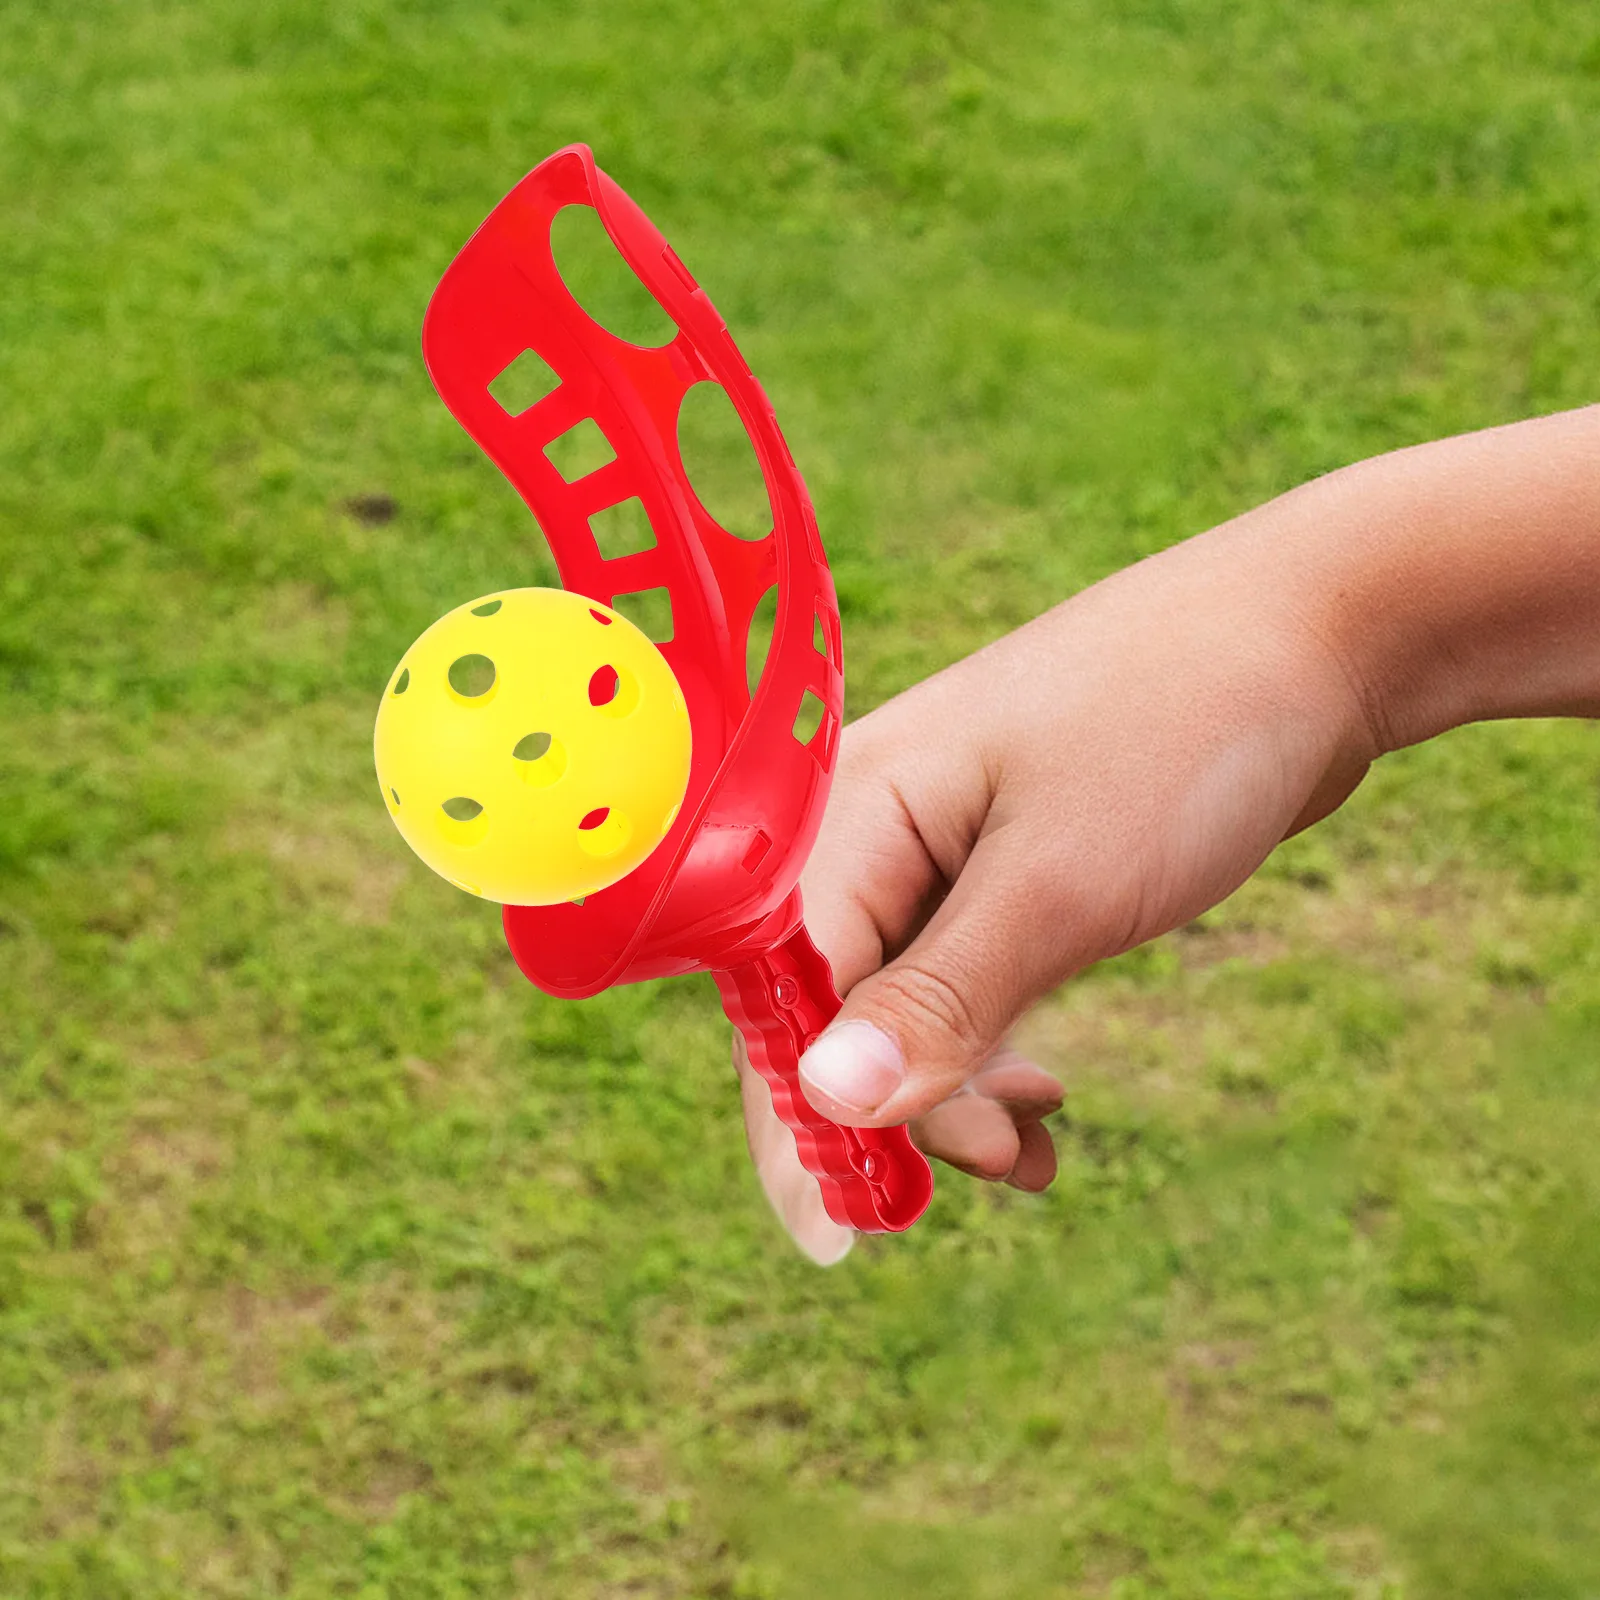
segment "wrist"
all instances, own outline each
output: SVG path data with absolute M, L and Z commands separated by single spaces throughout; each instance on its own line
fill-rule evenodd
M 1445 593 L 1428 567 L 1414 498 L 1390 478 L 1388 457 L 1351 465 L 1298 489 L 1268 507 L 1271 537 L 1290 575 L 1286 585 L 1295 599 L 1303 629 L 1344 685 L 1344 744 L 1359 749 L 1366 762 L 1425 739 L 1471 718 L 1477 691 L 1451 647 L 1454 628 Z
M 1275 571 L 1306 629 L 1341 672 L 1371 757 L 1414 743 L 1466 722 L 1500 717 L 1600 714 L 1600 407 L 1379 456 L 1318 480 L 1231 524 L 1258 570 Z
M 1386 709 L 1391 686 L 1388 664 L 1370 636 L 1351 626 L 1353 573 L 1342 572 L 1329 555 L 1343 543 L 1332 528 L 1343 491 L 1326 478 L 1228 522 L 1190 542 L 1191 549 L 1228 587 L 1220 608 L 1231 649 L 1254 662 L 1255 682 L 1273 708 L 1273 720 L 1300 745 L 1307 765 L 1325 770 L 1359 772 L 1394 745 Z

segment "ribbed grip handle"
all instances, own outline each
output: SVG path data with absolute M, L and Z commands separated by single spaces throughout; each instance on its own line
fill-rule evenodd
M 931 1170 L 904 1128 L 859 1129 L 840 1126 L 819 1115 L 805 1100 L 797 1074 L 800 1054 L 841 1008 L 830 968 L 802 926 L 781 944 L 761 957 L 714 975 L 727 1017 L 741 1032 L 752 1064 L 769 1085 L 775 1110 L 794 1135 L 803 1166 L 818 1179 L 828 1213 L 835 1221 L 863 1232 L 899 1232 L 915 1222 L 930 1201 L 933 1185 Z

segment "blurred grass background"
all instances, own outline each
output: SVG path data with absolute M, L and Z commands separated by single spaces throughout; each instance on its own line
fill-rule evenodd
M 1600 349 L 1600 20 L 1569 0 L 1102 0 L 458 3 L 10 0 L 0 16 L 0 1594 L 33 1597 L 422 1597 L 1575 1596 L 1600 1593 L 1600 966 L 1596 731 L 1574 723 L 1481 727 L 1385 762 L 1354 801 L 1203 922 L 1069 985 L 1025 1030 L 1071 1085 L 1057 1188 L 1036 1200 L 946 1177 L 925 1223 L 819 1274 L 786 1249 L 747 1169 L 719 1010 L 703 979 L 552 1003 L 515 974 L 493 908 L 455 893 L 410 858 L 377 801 L 368 744 L 376 693 L 404 646 L 445 608 L 547 572 L 528 514 L 437 403 L 417 354 L 426 295 L 473 225 L 535 160 L 580 137 L 651 213 L 716 300 L 771 394 L 815 495 L 840 585 L 855 713 L 1106 572 L 1322 470 L 1387 447 L 1593 400 Z

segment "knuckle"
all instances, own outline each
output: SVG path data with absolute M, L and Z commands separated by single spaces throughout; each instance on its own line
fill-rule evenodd
M 932 969 L 901 962 L 882 971 L 877 986 L 877 1000 L 909 1024 L 917 1034 L 941 1033 L 952 1038 L 964 1053 L 977 1053 L 989 1043 L 989 1032 L 979 1008 L 963 986 Z

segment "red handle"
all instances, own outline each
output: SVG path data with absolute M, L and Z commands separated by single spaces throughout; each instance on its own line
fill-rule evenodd
M 840 1126 L 819 1115 L 804 1099 L 797 1072 L 801 1053 L 841 1008 L 830 968 L 801 925 L 785 942 L 754 960 L 714 974 L 725 1012 L 744 1038 L 751 1063 L 768 1083 L 776 1112 L 793 1133 L 803 1166 L 818 1179 L 827 1211 L 835 1221 L 863 1232 L 899 1232 L 913 1224 L 929 1204 L 933 1183 L 930 1167 L 903 1127 L 860 1129 Z

